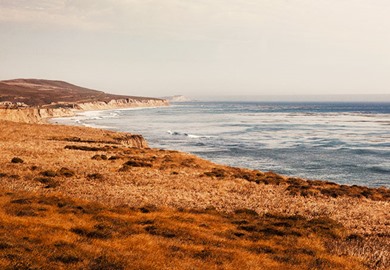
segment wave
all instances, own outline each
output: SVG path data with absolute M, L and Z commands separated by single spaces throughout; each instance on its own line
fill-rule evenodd
M 184 133 L 168 130 L 167 133 L 173 136 L 181 136 L 191 138 L 196 138 L 194 139 L 201 138 L 215 138 L 218 136 L 214 136 L 198 135 L 186 133 Z
M 81 122 L 82 125 L 86 127 L 94 128 L 105 129 L 113 130 L 116 129 L 115 127 L 111 126 L 98 125 L 92 124 L 83 123 Z
M 381 166 L 373 166 L 368 168 L 371 172 L 383 174 L 387 174 L 390 173 L 390 168 Z

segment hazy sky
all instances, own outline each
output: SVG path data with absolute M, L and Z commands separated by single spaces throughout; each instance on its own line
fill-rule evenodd
M 181 94 L 191 96 L 216 95 L 325 94 L 390 94 L 390 1 L 386 0 L 69 0 L 0 0 L 0 79 L 21 78 L 40 78 L 64 80 L 80 85 L 116 93 L 150 96 Z

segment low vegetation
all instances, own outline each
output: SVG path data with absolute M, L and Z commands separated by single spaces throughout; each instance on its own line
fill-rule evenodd
M 20 124 L 0 121 L 0 152 L 0 184 L 3 188 L 0 194 L 0 269 L 244 269 L 389 269 L 390 231 L 390 189 L 341 185 L 324 181 L 307 180 L 279 175 L 273 172 L 265 172 L 218 165 L 189 154 L 159 149 L 142 148 L 143 143 L 132 144 L 131 139 L 140 141 L 140 137 L 90 128 Z M 16 156 L 24 162 L 11 162 Z
M 327 218 L 308 219 L 299 216 L 259 215 L 254 211 L 243 209 L 230 214 L 222 214 L 212 209 L 201 210 L 158 208 L 151 206 L 132 208 L 127 206 L 107 207 L 100 204 L 82 201 L 59 196 L 39 196 L 28 193 L 15 193 L 2 190 L 0 194 L 0 268 L 7 269 L 189 269 L 366 269 L 361 260 L 349 255 L 339 256 L 328 242 L 339 247 L 345 243 L 348 236 L 343 226 Z
M 23 163 L 24 162 L 21 158 L 15 157 L 13 159 L 12 157 L 11 163 Z

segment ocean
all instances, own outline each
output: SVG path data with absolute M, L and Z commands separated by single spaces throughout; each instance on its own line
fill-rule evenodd
M 52 119 L 61 124 L 80 125 L 141 134 L 145 137 L 151 147 L 176 150 L 188 152 L 217 163 L 274 172 L 286 175 L 319 180 L 326 180 L 349 185 L 363 185 L 373 187 L 390 187 L 390 103 L 281 103 L 259 102 L 191 102 L 173 104 L 169 107 L 128 109 L 84 112 L 75 117 Z

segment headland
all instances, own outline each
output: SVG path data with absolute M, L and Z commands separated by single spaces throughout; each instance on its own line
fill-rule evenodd
M 122 108 L 143 107 L 168 106 L 169 102 L 167 100 L 155 98 L 115 95 L 74 85 L 63 81 L 44 80 L 34 79 L 17 79 L 13 80 L 0 81 L 0 119 L 19 122 L 34 123 L 41 123 L 46 119 L 53 117 L 60 117 L 73 116 L 79 112 L 91 110 L 101 110 Z

